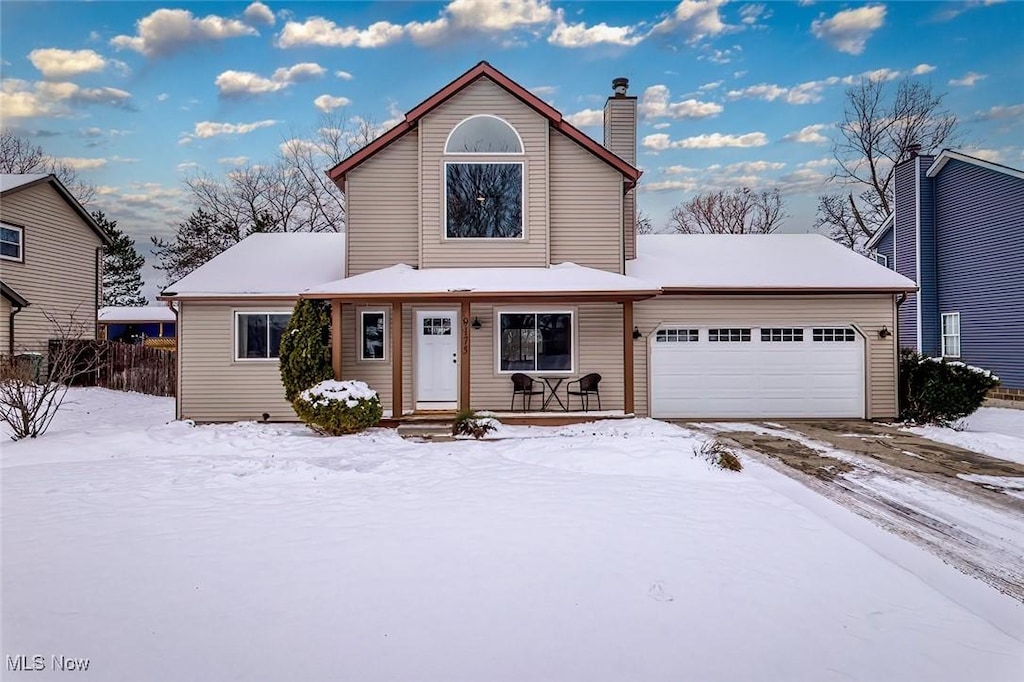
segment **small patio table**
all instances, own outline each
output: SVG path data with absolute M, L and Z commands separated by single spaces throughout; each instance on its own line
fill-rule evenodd
M 567 377 L 563 375 L 539 375 L 535 378 L 542 380 L 549 390 L 549 394 L 542 403 L 542 411 L 546 411 L 553 398 L 564 411 L 568 411 L 566 404 L 562 402 L 558 393 L 558 389 Z

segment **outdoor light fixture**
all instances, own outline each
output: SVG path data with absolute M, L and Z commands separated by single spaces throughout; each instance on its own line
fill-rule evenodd
M 640 339 L 642 336 L 641 332 L 639 331 L 638 327 L 635 326 L 632 332 L 632 335 L 633 339 Z
M 478 330 L 482 328 L 482 323 L 478 317 L 474 317 L 474 318 L 471 325 L 473 329 Z
M 891 336 L 891 332 L 887 328 L 887 326 L 883 326 L 878 333 L 879 338 L 884 339 Z

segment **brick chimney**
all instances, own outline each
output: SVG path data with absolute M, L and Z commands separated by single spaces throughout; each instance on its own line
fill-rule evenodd
M 629 81 L 626 77 L 617 77 L 612 82 L 613 94 L 607 99 L 604 109 L 604 136 L 603 145 L 608 149 L 632 165 L 636 166 L 637 128 L 637 97 L 628 95 Z M 625 260 L 635 259 L 635 226 L 636 212 L 634 187 L 623 197 L 623 229 Z
M 908 145 L 909 158 L 913 159 L 920 155 L 922 147 L 920 144 L 915 142 Z

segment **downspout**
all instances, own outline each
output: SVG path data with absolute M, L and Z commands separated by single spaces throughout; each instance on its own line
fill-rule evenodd
M 174 348 L 175 354 L 175 420 L 181 420 L 181 404 L 180 397 L 182 390 L 182 378 L 181 365 L 182 361 L 181 348 L 181 322 L 179 314 L 179 309 L 175 307 L 173 301 L 167 301 L 167 305 L 172 311 L 175 317 L 175 344 Z
M 907 292 L 902 292 L 895 298 L 896 313 L 894 316 L 894 338 L 896 349 L 894 361 L 896 372 L 896 417 L 898 420 L 901 412 L 900 403 L 900 376 L 899 378 L 900 363 L 899 359 L 900 355 L 899 332 L 899 316 L 898 312 L 899 308 L 906 300 L 908 296 Z M 894 250 L 895 248 L 895 234 L 894 236 Z
M 9 343 L 8 354 L 13 357 L 15 352 L 15 315 L 22 311 L 22 306 L 13 306 L 9 315 Z
M 100 246 L 96 248 L 96 251 L 94 264 L 95 274 L 94 319 L 94 339 L 99 339 L 99 329 L 98 314 L 102 300 L 101 295 L 102 281 L 101 276 L 102 253 L 106 247 Z

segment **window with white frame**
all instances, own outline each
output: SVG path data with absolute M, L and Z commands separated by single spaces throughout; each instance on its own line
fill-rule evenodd
M 280 343 L 291 316 L 290 312 L 246 312 L 236 314 L 236 360 L 259 360 L 278 359 L 280 350 Z
M 571 373 L 573 369 L 574 340 L 573 327 L 573 312 L 499 312 L 498 364 L 500 372 L 532 372 Z
M 524 235 L 524 195 L 523 182 L 524 170 L 522 162 L 445 162 L 445 198 L 446 216 L 445 236 L 449 239 L 481 238 L 494 239 L 521 239 Z
M 942 342 L 942 356 L 949 357 L 959 358 L 961 354 L 960 317 L 960 312 L 953 312 L 941 314 Z
M 522 141 L 517 131 L 508 123 L 502 119 L 492 115 L 481 114 L 468 117 L 453 128 L 446 142 L 445 153 L 450 154 L 521 154 L 523 150 Z
M 360 311 L 361 360 L 385 360 L 386 320 L 384 311 Z
M 889 260 L 887 256 L 876 251 L 872 251 L 870 255 L 872 259 L 881 265 L 887 268 L 889 267 Z
M 7 260 L 22 261 L 24 256 L 23 251 L 23 228 L 5 223 L 0 224 L 0 258 Z

